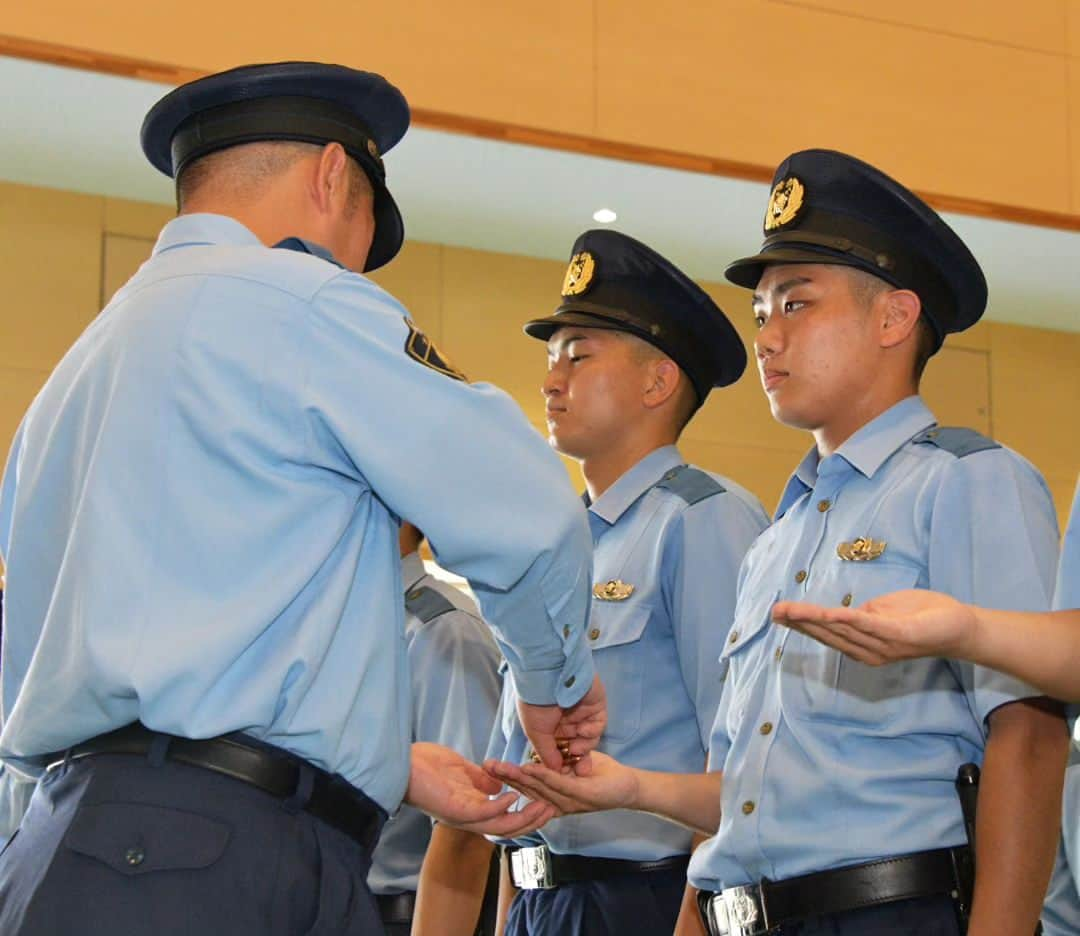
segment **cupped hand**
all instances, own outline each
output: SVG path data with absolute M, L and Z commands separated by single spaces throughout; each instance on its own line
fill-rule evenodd
M 491 760 L 485 762 L 484 767 L 491 777 L 517 790 L 531 799 L 549 804 L 561 815 L 621 808 L 633 808 L 639 792 L 637 776 L 633 769 L 602 753 L 593 752 L 591 773 L 582 776 L 567 769 L 553 770 L 543 764 L 531 764 L 519 765 Z

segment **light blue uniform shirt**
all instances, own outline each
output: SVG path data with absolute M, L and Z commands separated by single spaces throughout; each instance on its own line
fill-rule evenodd
M 475 763 L 483 759 L 500 698 L 499 653 L 486 625 L 478 616 L 477 607 L 462 591 L 427 574 L 417 552 L 403 558 L 401 568 L 406 600 L 405 622 L 412 704 L 412 740 L 433 742 L 448 746 Z M 383 895 L 417 890 L 420 871 L 431 836 L 431 819 L 411 806 L 405 805 L 384 825 L 367 880 L 373 893 Z
M 696 850 L 688 874 L 693 885 L 710 891 L 767 879 L 778 880 L 841 866 L 962 843 L 966 839 L 954 782 L 959 765 L 982 760 L 988 714 L 1004 703 L 1039 693 L 1014 679 L 980 667 L 937 659 L 905 661 L 878 668 L 862 665 L 800 633 L 771 624 L 771 608 L 778 599 L 798 599 L 830 606 L 861 603 L 886 592 L 917 587 L 939 590 L 982 605 L 1042 611 L 1049 606 L 1057 552 L 1057 524 L 1051 497 L 1039 473 L 1021 457 L 967 430 L 930 431 L 934 418 L 918 397 L 907 398 L 870 422 L 820 463 L 815 449 L 803 460 L 785 489 L 775 522 L 750 549 L 741 570 L 735 624 L 722 661 L 728 672 L 711 739 L 710 766 L 724 773 L 719 833 Z M 885 545 L 878 559 L 844 562 L 837 548 L 866 537 Z
M 594 543 L 594 581 L 601 589 L 608 581 L 634 588 L 622 601 L 593 599 L 589 637 L 596 668 L 607 690 L 609 722 L 599 749 L 627 764 L 655 770 L 699 772 L 704 768 L 709 731 L 722 687 L 715 662 L 725 642 L 732 618 L 738 567 L 747 548 L 769 521 L 757 498 L 726 479 L 686 465 L 674 445 L 655 450 L 626 472 L 588 508 Z M 554 852 L 648 861 L 690 851 L 691 833 L 683 827 L 644 813 L 621 810 L 562 818 L 548 823 L 538 833 Z M 511 680 L 504 682 L 502 717 L 488 754 L 523 763 L 530 750 L 517 720 Z
M 1065 777 L 1062 820 L 1063 834 L 1043 913 L 1045 936 L 1063 936 L 1080 933 L 1080 842 L 1080 750 L 1076 745 L 1076 727 L 1078 706 L 1068 706 L 1074 733 L 1074 743 Z M 1065 534 L 1054 601 L 1054 609 L 1080 609 L 1080 479 L 1078 481 L 1070 518 Z
M 150 258 L 85 331 L 48 379 L 18 429 L 0 492 L 0 551 L 6 563 L 5 629 L 0 670 L 0 755 L 8 762 L 57 750 L 139 719 L 150 728 L 195 738 L 242 730 L 343 776 L 392 812 L 407 786 L 411 722 L 398 543 L 398 517 L 406 516 L 424 530 L 441 564 L 469 579 L 529 702 L 573 705 L 589 687 L 594 673 L 584 631 L 591 578 L 587 521 L 560 462 L 509 397 L 493 386 L 456 381 L 405 353 L 411 332 L 403 307 L 373 282 L 313 255 L 263 246 L 247 228 L 226 216 L 183 215 L 165 226 Z

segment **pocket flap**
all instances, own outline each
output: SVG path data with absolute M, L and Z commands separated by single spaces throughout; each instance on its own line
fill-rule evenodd
M 589 646 L 594 650 L 623 645 L 635 642 L 641 638 L 650 617 L 650 608 L 638 605 L 625 606 L 614 603 L 593 602 L 589 625 Z
M 720 659 L 725 660 L 750 642 L 768 626 L 772 625 L 771 616 L 772 609 L 780 596 L 779 590 L 763 595 L 750 595 L 747 589 L 743 589 L 736 607 L 732 628 L 725 643 Z
M 124 803 L 106 803 L 80 807 L 66 834 L 65 844 L 72 851 L 101 861 L 120 873 L 134 875 L 163 870 L 195 869 L 208 867 L 221 857 L 230 838 L 231 829 L 227 824 L 197 814 L 161 806 Z

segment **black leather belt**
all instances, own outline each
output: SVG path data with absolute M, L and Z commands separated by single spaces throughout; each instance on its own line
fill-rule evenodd
M 546 846 L 530 847 L 509 847 L 505 848 L 509 861 L 510 873 L 514 883 L 519 889 L 549 889 L 563 884 L 604 879 L 620 875 L 645 873 L 679 869 L 685 872 L 689 862 L 689 855 L 678 855 L 650 861 L 638 861 L 552 853 Z
M 224 775 L 257 788 L 277 798 L 287 799 L 297 792 L 303 766 L 313 771 L 313 787 L 307 802 L 297 804 L 305 811 L 343 832 L 370 851 L 374 848 L 387 815 L 381 807 L 338 775 L 328 773 L 287 752 L 255 741 L 240 734 L 231 734 L 203 740 L 188 739 L 152 731 L 137 723 L 85 741 L 66 751 L 45 756 L 46 770 L 53 770 L 68 760 L 78 760 L 96 755 L 148 755 L 156 739 L 167 739 L 166 757 L 171 760 Z
M 374 895 L 377 904 L 382 922 L 386 924 L 411 924 L 415 910 L 416 892 L 404 892 L 399 894 L 389 895 Z
M 703 917 L 712 936 L 760 936 L 783 926 L 815 916 L 829 915 L 897 901 L 942 895 L 959 898 L 958 871 L 969 859 L 967 846 L 919 853 L 810 874 L 777 882 L 763 880 L 759 884 L 725 889 L 720 893 L 701 891 L 698 898 Z

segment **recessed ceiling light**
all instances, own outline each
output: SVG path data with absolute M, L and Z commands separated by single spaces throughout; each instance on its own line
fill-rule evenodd
M 594 220 L 601 223 L 609 223 L 613 222 L 617 219 L 617 215 L 615 211 L 607 208 L 602 208 L 593 213 L 593 218 Z

